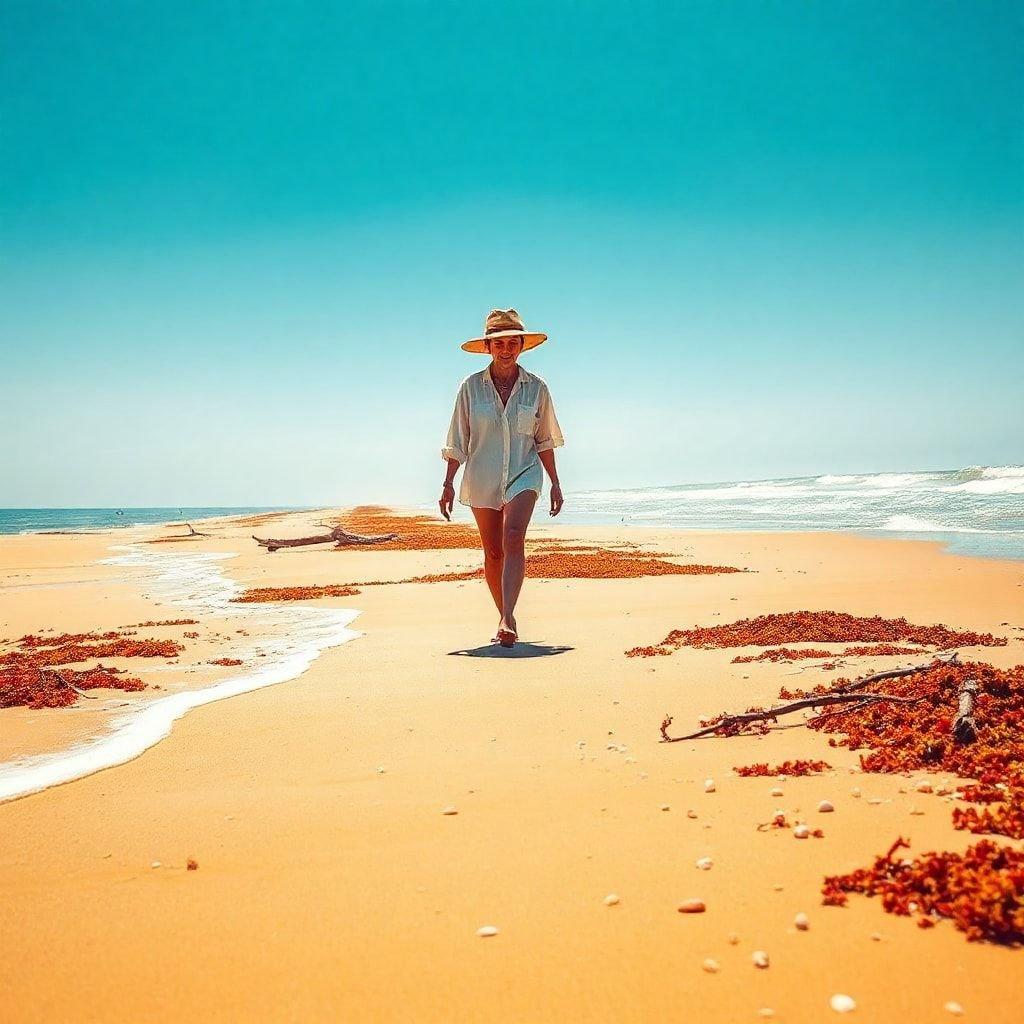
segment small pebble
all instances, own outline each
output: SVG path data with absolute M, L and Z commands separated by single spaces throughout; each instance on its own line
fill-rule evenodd
M 831 997 L 830 1001 L 830 1005 L 833 1010 L 838 1013 L 848 1013 L 856 1010 L 856 1003 L 850 996 L 843 994 L 836 994 Z
M 809 930 L 809 920 L 806 914 L 801 912 L 796 915 L 794 919 L 794 925 L 797 930 L 804 931 Z
M 777 777 L 778 781 L 782 782 L 787 781 L 788 777 L 786 774 L 779 774 Z
M 692 898 L 684 901 L 678 907 L 678 912 L 686 914 L 701 913 L 705 912 L 706 908 L 705 903 L 699 899 Z
M 809 837 L 810 833 L 809 827 L 805 824 L 800 824 L 794 827 L 793 832 L 794 837 L 798 839 L 805 839 Z
M 727 942 L 732 945 L 736 945 L 740 942 L 739 936 L 735 933 L 729 933 L 727 936 Z
M 714 793 L 716 790 L 714 779 L 705 779 L 704 788 L 705 793 Z
M 944 1004 L 944 1009 L 953 1016 L 963 1016 L 965 1011 L 960 1003 L 953 1001 L 949 1001 Z
M 376 770 L 378 774 L 383 774 L 386 772 L 386 768 L 382 766 L 376 768 Z
M 457 815 L 458 811 L 456 807 L 452 806 L 446 806 L 441 813 L 447 816 Z
M 854 787 L 851 791 L 851 795 L 855 798 L 860 798 L 862 794 L 860 787 Z
M 879 805 L 884 801 L 880 798 L 869 798 L 867 802 L 870 805 Z
M 763 1019 L 770 1019 L 774 1017 L 774 1010 L 770 1008 L 762 1008 L 758 1010 L 758 1016 Z
M 923 780 L 916 784 L 915 788 L 917 792 L 927 794 L 933 792 L 933 787 L 931 783 Z
M 705 871 L 710 870 L 713 865 L 713 860 L 709 857 L 701 857 L 696 862 L 696 867 L 701 870 Z
M 718 973 L 720 970 L 720 966 L 718 962 L 712 958 L 708 958 L 703 961 L 702 966 L 703 970 L 708 973 Z
M 771 789 L 770 795 L 777 798 L 784 796 L 784 790 L 778 787 Z
M 150 865 L 152 869 L 156 869 L 161 867 L 162 865 L 160 861 L 153 861 Z
M 920 816 L 924 815 L 924 811 L 915 807 L 911 807 L 909 811 L 910 815 Z
M 605 897 L 603 902 L 607 906 L 615 906 L 619 904 L 620 898 L 618 894 L 614 893 L 611 893 Z
M 873 941 L 878 942 L 882 941 L 882 935 L 876 932 L 875 933 L 871 933 L 870 938 Z
M 697 819 L 698 816 L 696 811 L 689 809 L 686 813 L 688 818 L 693 819 Z
M 193 858 L 189 858 L 186 863 L 186 867 L 188 871 L 194 871 L 198 870 L 199 866 L 198 862 Z
M 477 937 L 492 937 L 498 935 L 499 931 L 497 927 L 493 926 L 483 926 L 477 930 Z
M 752 955 L 752 961 L 754 966 L 760 969 L 767 969 L 769 966 L 769 958 L 767 953 L 759 950 L 754 952 Z
M 834 811 L 834 806 L 829 800 L 822 800 L 817 807 L 819 813 L 829 813 Z
M 777 892 L 785 891 L 784 890 L 784 886 L 780 884 L 777 884 L 773 886 L 773 890 Z
M 664 804 L 660 806 L 660 810 L 664 812 L 666 812 L 670 811 L 670 805 L 666 804 Z

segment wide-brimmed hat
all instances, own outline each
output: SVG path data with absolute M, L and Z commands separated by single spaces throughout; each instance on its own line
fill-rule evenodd
M 471 339 L 462 344 L 461 348 L 467 352 L 489 354 L 485 342 L 497 337 L 519 336 L 523 338 L 523 352 L 542 344 L 548 337 L 543 333 L 527 331 L 518 312 L 514 309 L 492 309 L 485 319 L 485 332 L 483 336 Z

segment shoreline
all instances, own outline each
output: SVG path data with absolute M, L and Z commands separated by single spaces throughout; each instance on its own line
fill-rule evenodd
M 169 736 L 127 763 L 0 805 L 0 869 L 6 881 L 6 922 L 23 955 L 0 968 L 12 1020 L 251 1019 L 638 1021 L 673 1019 L 684 1005 L 710 1024 L 752 1020 L 767 1006 L 784 1022 L 827 1020 L 835 991 L 855 996 L 861 1021 L 947 1021 L 946 999 L 993 1024 L 1019 1019 L 1024 1003 L 1013 982 L 1014 950 L 966 941 L 947 921 L 926 932 L 861 897 L 845 908 L 820 907 L 822 878 L 868 864 L 900 834 L 911 836 L 914 852 L 964 848 L 976 837 L 951 829 L 947 797 L 919 795 L 903 776 L 863 774 L 856 755 L 808 729 L 665 745 L 657 726 L 667 711 L 680 729 L 718 712 L 772 700 L 781 685 L 831 683 L 837 674 L 781 663 L 731 664 L 736 650 L 680 650 L 665 658 L 626 658 L 625 650 L 658 642 L 672 629 L 800 608 L 829 608 L 1006 635 L 1009 645 L 965 650 L 963 656 L 1006 667 L 1024 662 L 1024 580 L 1019 563 L 954 555 L 928 544 L 820 533 L 738 533 L 543 523 L 530 529 L 538 543 L 631 544 L 685 561 L 752 569 L 746 573 L 611 579 L 527 579 L 520 611 L 521 649 L 510 657 L 488 646 L 494 616 L 480 581 L 365 587 L 357 598 L 317 600 L 312 609 L 359 608 L 360 640 L 328 649 L 297 678 L 214 703 L 176 722 Z M 176 614 L 175 605 L 142 601 L 98 537 L 36 537 L 0 546 L 1 579 L 47 585 L 81 575 L 101 581 L 62 591 L 61 608 L 39 586 L 0 596 L 0 636 L 45 625 L 82 632 Z M 478 550 L 293 549 L 268 555 L 237 524 L 223 523 L 209 537 L 175 546 L 178 555 L 237 550 L 222 566 L 235 587 L 312 586 L 371 579 L 394 580 L 474 568 Z M 835 805 L 819 841 L 757 831 L 778 807 L 820 823 L 813 810 L 825 797 Z M 785 780 L 737 778 L 735 765 L 819 758 L 833 766 L 823 775 Z M 197 664 L 218 653 L 217 622 L 192 643 Z M 49 728 L 49 712 L 1 713 L 20 727 Z M 850 658 L 846 674 L 898 663 L 892 658 Z M 691 896 L 707 901 L 707 913 L 689 918 L 675 908 Z M 312 516 L 295 512 L 281 532 L 303 534 Z M 791 926 L 797 912 L 810 916 L 810 936 Z M 750 966 L 756 949 L 771 955 L 767 971 Z M 56 956 L 64 966 L 57 985 L 46 971 Z M 701 970 L 708 956 L 722 964 L 718 975 Z M 158 982 L 169 972 L 182 981 L 172 991 Z M 70 842 L 53 843 L 55 824 Z

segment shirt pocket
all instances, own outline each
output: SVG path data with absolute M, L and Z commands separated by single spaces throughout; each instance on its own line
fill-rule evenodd
M 520 407 L 517 414 L 516 429 L 519 434 L 534 436 L 536 430 L 537 416 L 537 408 L 535 404 L 533 405 Z

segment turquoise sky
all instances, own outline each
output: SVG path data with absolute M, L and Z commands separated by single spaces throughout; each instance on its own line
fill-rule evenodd
M 6 1 L 0 8 L 0 440 L 0 505 L 313 504 L 362 500 L 432 501 L 444 474 L 439 452 L 459 379 L 486 363 L 459 350 L 492 306 L 515 306 L 552 340 L 522 360 L 549 381 L 568 444 L 558 452 L 565 489 L 1024 462 L 1024 10 L 1018 2 L 829 2 L 531 3 L 59 3 Z

